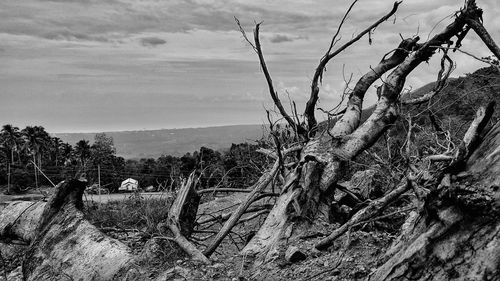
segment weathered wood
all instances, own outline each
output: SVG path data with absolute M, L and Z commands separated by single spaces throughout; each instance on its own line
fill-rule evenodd
M 316 130 L 317 122 L 315 116 L 316 104 L 319 98 L 319 84 L 322 77 L 325 69 L 329 61 L 349 47 L 382 23 L 392 17 L 396 12 L 401 2 L 396 1 L 393 6 L 390 12 L 389 12 L 371 25 L 367 28 L 362 31 L 356 36 L 349 41 L 338 48 L 335 51 L 331 52 L 331 46 L 326 55 L 320 60 L 319 64 L 315 70 L 312 81 L 311 86 L 311 90 L 310 97 L 306 104 L 304 115 L 306 117 L 308 125 L 308 130 L 313 134 Z
M 196 183 L 194 171 L 179 190 L 175 199 L 169 211 L 167 223 L 169 228 L 173 235 L 173 240 L 188 254 L 194 259 L 202 262 L 208 264 L 210 263 L 209 259 L 185 237 L 189 237 L 193 229 L 200 198 L 196 192 L 194 187 Z
M 363 107 L 363 103 L 365 95 L 370 86 L 384 74 L 398 65 L 403 62 L 410 52 L 415 46 L 419 38 L 415 37 L 416 38 L 407 39 L 402 41 L 389 58 L 384 58 L 380 63 L 359 79 L 350 95 L 347 105 L 346 111 L 340 119 L 330 131 L 330 134 L 335 137 L 340 137 L 345 136 L 353 132 L 359 125 L 361 118 L 361 112 Z
M 397 239 L 398 243 L 389 249 L 390 253 L 386 255 L 389 259 L 370 276 L 368 280 L 446 280 L 450 279 L 463 280 L 497 280 L 500 275 L 500 223 L 498 219 L 500 212 L 500 173 L 500 125 L 500 121 L 484 138 L 480 145 L 467 161 L 464 178 L 446 185 L 442 185 L 441 189 L 429 194 L 426 200 L 426 211 L 419 214 L 418 218 L 412 217 L 404 236 Z
M 27 201 L 17 201 L 11 203 L 2 210 L 0 218 L 0 240 L 11 239 L 18 239 L 29 243 L 34 239 L 39 221 L 46 203 L 42 201 L 31 202 Z
M 45 205 L 33 240 L 23 262 L 23 275 L 26 280 L 60 280 L 77 277 L 81 280 L 105 280 L 122 279 L 128 276 L 139 274 L 138 269 L 134 264 L 135 260 L 128 247 L 119 241 L 105 235 L 83 218 L 81 210 L 83 206 L 81 197 L 87 184 L 80 180 L 71 180 L 62 184 L 56 188 L 55 193 Z

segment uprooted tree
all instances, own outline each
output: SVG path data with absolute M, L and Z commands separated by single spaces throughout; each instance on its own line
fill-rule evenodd
M 325 54 L 321 59 L 312 79 L 311 92 L 302 119 L 296 112 L 288 113 L 279 98 L 267 67 L 259 38 L 260 23 L 255 26 L 253 42 L 240 29 L 257 54 L 274 104 L 283 118 L 296 135 L 297 142 L 287 147 L 276 138 L 276 152 L 266 152 L 276 162 L 253 186 L 246 199 L 230 216 L 203 253 L 186 239 L 192 227 L 192 214 L 198 204 L 190 183 L 186 183 L 162 227 L 169 229 L 172 241 L 193 258 L 206 262 L 253 202 L 274 182 L 278 182 L 279 196 L 263 224 L 242 251 L 245 256 L 252 256 L 257 264 L 275 259 L 284 253 L 290 244 L 300 243 L 299 235 L 331 213 L 332 196 L 338 188 L 346 189 L 338 184 L 348 162 L 375 143 L 399 117 L 402 103 L 409 105 L 425 102 L 439 93 L 439 87 L 417 100 L 402 100 L 402 92 L 407 76 L 423 62 L 428 61 L 438 50 L 443 53 L 442 68 L 438 76 L 438 82 L 444 81 L 449 75 L 452 64 L 447 54 L 448 50 L 459 48 L 463 39 L 471 29 L 476 32 L 496 57 L 500 59 L 500 50 L 482 24 L 482 11 L 473 0 L 468 0 L 449 25 L 426 42 L 420 43 L 418 37 L 405 39 L 364 75 L 349 93 L 347 106 L 334 125 L 321 129 L 315 115 L 322 79 L 326 66 L 333 58 L 393 16 L 401 3 L 396 1 L 391 11 L 342 46 L 336 48 L 338 34 L 350 10 L 345 15 Z M 319 250 L 328 248 L 334 240 L 354 226 L 375 216 L 385 207 L 404 193 L 413 190 L 419 200 L 416 211 L 411 214 L 400 235 L 387 254 L 387 261 L 371 276 L 372 280 L 396 280 L 410 278 L 468 277 L 473 279 L 499 276 L 499 255 L 498 192 L 499 177 L 496 172 L 500 167 L 497 148 L 500 141 L 498 123 L 484 139 L 481 134 L 492 115 L 494 105 L 490 104 L 479 109 L 475 118 L 460 144 L 446 154 L 429 157 L 425 160 L 444 161 L 441 170 L 425 171 L 427 166 L 417 161 L 408 161 L 406 174 L 398 185 L 381 197 L 364 205 L 341 226 L 314 245 Z M 132 255 L 124 244 L 108 237 L 84 220 L 81 214 L 81 198 L 84 186 L 80 181 L 74 180 L 59 186 L 49 203 L 12 205 L 0 222 L 0 236 L 20 239 L 30 243 L 23 269 L 25 279 L 34 280 L 68 276 L 77 276 L 83 280 L 102 279 L 128 279 L 147 278 L 141 268 L 136 265 L 138 258 Z M 362 123 L 361 116 L 364 97 L 370 86 L 389 73 L 377 91 L 378 101 L 372 114 Z M 181 211 L 187 206 L 189 211 Z
M 301 122 L 296 112 L 288 113 L 282 104 L 275 89 L 265 61 L 259 38 L 260 23 L 255 26 L 253 43 L 239 26 L 244 37 L 257 53 L 273 101 L 282 117 L 295 132 L 300 142 L 282 151 L 278 149 L 274 155 L 277 163 L 263 178 L 278 174 L 285 158 L 287 162 L 280 189 L 281 193 L 269 215 L 257 233 L 243 249 L 242 254 L 255 257 L 258 263 L 272 260 L 282 254 L 290 243 L 313 224 L 323 214 L 328 214 L 335 189 L 340 187 L 338 182 L 345 171 L 345 165 L 377 141 L 398 118 L 402 102 L 401 95 L 407 76 L 420 64 L 427 61 L 439 50 L 443 51 L 442 69 L 438 76 L 438 85 L 449 76 L 453 64 L 446 67 L 451 61 L 447 55 L 449 49 L 458 49 L 463 39 L 472 28 L 496 56 L 500 58 L 499 49 L 482 24 L 482 10 L 476 6 L 475 1 L 467 1 L 465 5 L 456 15 L 453 22 L 426 42 L 420 43 L 418 37 L 405 39 L 364 75 L 359 80 L 350 93 L 345 110 L 333 127 L 328 126 L 324 131 L 320 131 L 315 116 L 316 103 L 319 97 L 319 88 L 326 65 L 337 55 L 392 16 L 401 2 L 396 2 L 391 11 L 347 43 L 334 50 L 338 31 L 332 39 L 327 52 L 321 59 L 312 79 L 310 98 L 305 107 L 305 121 Z M 433 239 L 445 237 L 445 232 L 466 218 L 459 207 L 447 208 L 457 201 L 464 205 L 472 204 L 495 217 L 495 184 L 496 178 L 490 176 L 491 186 L 486 189 L 467 187 L 467 191 L 462 191 L 453 183 L 449 183 L 449 177 L 463 171 L 463 165 L 480 142 L 478 137 L 490 119 L 493 109 L 491 104 L 481 109 L 458 148 L 445 157 L 449 164 L 434 175 L 433 186 L 422 187 L 421 172 L 415 163 L 408 163 L 408 172 L 399 185 L 383 197 L 373 201 L 353 215 L 349 221 L 316 244 L 317 249 L 328 248 L 334 240 L 356 224 L 368 220 L 406 191 L 414 189 L 421 201 L 423 214 L 431 206 L 438 215 L 431 217 L 421 214 L 425 219 L 424 225 L 420 225 L 422 236 L 415 235 L 406 244 L 414 243 L 415 239 L 420 239 L 419 249 L 411 249 L 412 245 L 399 246 L 404 256 L 397 255 L 380 270 L 386 278 L 398 266 L 407 270 L 404 274 L 414 274 L 409 258 L 418 259 L 422 269 L 425 262 L 424 256 L 430 252 L 429 248 L 435 247 Z M 498 225 L 493 223 L 492 233 L 484 237 L 484 243 L 491 243 L 482 257 L 486 259 L 488 255 L 496 258 L 487 262 L 474 265 L 477 272 L 471 276 L 497 274 L 499 262 L 495 247 L 498 243 Z M 364 97 L 369 87 L 389 71 L 391 71 L 377 90 L 378 101 L 372 115 L 361 124 L 361 114 Z M 217 237 L 204 253 L 209 256 L 246 207 L 242 205 L 225 224 Z M 404 100 L 407 105 L 426 102 L 440 91 L 438 87 L 431 92 L 414 100 Z M 457 263 L 461 261 L 464 268 L 468 268 L 467 262 L 474 263 L 463 257 L 456 257 Z M 268 181 L 263 181 L 254 191 L 264 189 Z M 455 268 L 457 273 L 465 274 L 467 270 Z M 498 162 L 492 162 L 494 169 L 499 169 Z M 439 228 L 440 220 L 447 226 Z M 249 202 L 256 195 L 248 195 Z M 395 279 L 406 278 L 397 274 Z

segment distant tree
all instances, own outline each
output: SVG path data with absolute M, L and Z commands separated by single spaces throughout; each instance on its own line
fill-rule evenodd
M 95 134 L 94 143 L 91 147 L 91 157 L 94 165 L 97 165 L 106 163 L 110 163 L 113 157 L 115 156 L 116 150 L 114 146 L 114 141 L 112 137 L 108 136 L 104 133 Z
M 62 157 L 64 165 L 67 166 L 71 164 L 73 159 L 73 154 L 74 150 L 72 146 L 71 145 L 67 143 L 63 143 L 60 148 L 61 157 Z
M 10 163 L 13 164 L 14 162 L 14 152 L 18 152 L 19 146 L 21 142 L 21 134 L 18 127 L 14 126 L 10 124 L 5 124 L 7 125 L 3 125 L 1 132 L 1 138 L 4 148 L 8 149 L 8 150 L 10 157 Z
M 209 148 L 205 147 L 201 147 L 196 159 L 197 162 L 196 165 L 201 177 L 201 186 L 207 188 L 211 187 L 219 182 L 222 178 L 224 174 L 224 167 L 222 162 L 222 158 L 220 153 Z
M 42 168 L 42 153 L 47 150 L 50 139 L 49 135 L 42 126 L 28 126 L 20 132 L 24 138 L 25 142 L 25 149 L 27 149 L 31 155 L 33 159 L 34 168 L 35 174 L 35 183 L 38 188 L 38 172 L 36 166 L 40 169 Z
M 111 185 L 116 183 L 120 178 L 120 174 L 122 167 L 117 167 L 116 164 L 118 163 L 116 159 L 116 150 L 114 146 L 114 141 L 112 137 L 107 135 L 104 133 L 99 133 L 95 135 L 94 142 L 91 147 L 91 160 L 93 167 L 91 174 L 94 181 L 97 181 L 99 177 L 98 171 L 96 169 L 100 170 L 101 185 Z
M 53 161 L 56 167 L 57 167 L 61 159 L 61 153 L 63 142 L 60 138 L 56 137 L 52 137 L 51 139 L 50 146 L 51 157 L 51 161 Z
M 194 155 L 188 152 L 180 158 L 180 172 L 183 177 L 187 177 L 196 167 L 196 159 L 197 153 L 194 153 Z
M 88 140 L 84 140 L 82 139 L 76 143 L 74 151 L 80 163 L 81 167 L 84 167 L 87 159 L 91 156 L 91 147 Z M 71 154 L 71 148 L 70 150 L 68 147 L 64 147 L 66 153 L 69 151 Z
M 180 174 L 180 170 L 181 166 L 179 158 L 169 155 L 163 155 L 157 159 L 156 163 L 155 174 L 165 175 L 166 176 L 158 177 L 155 181 L 157 182 L 158 188 L 163 189 L 174 189 L 177 185 L 179 179 L 178 178 Z

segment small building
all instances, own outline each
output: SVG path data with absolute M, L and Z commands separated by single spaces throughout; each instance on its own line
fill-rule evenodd
M 129 178 L 125 180 L 121 183 L 121 185 L 118 190 L 121 191 L 136 191 L 138 188 L 138 181 L 134 179 L 130 178 Z

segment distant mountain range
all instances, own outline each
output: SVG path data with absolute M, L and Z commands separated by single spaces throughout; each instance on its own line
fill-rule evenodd
M 199 128 L 171 129 L 133 131 L 106 132 L 106 134 L 113 137 L 118 156 L 126 158 L 157 158 L 163 154 L 175 156 L 181 156 L 188 152 L 193 152 L 199 150 L 203 146 L 216 150 L 229 149 L 232 143 L 253 142 L 263 137 L 263 125 L 234 125 L 226 126 Z M 500 96 L 496 94 L 500 91 L 500 74 L 495 68 L 490 67 L 480 69 L 464 77 L 454 78 L 449 79 L 447 87 L 435 99 L 439 105 L 434 114 L 446 117 L 449 123 L 451 117 L 461 122 L 468 122 L 473 118 L 478 106 L 486 104 L 489 100 L 496 100 L 500 105 Z M 93 141 L 95 133 L 59 133 L 54 135 L 73 145 L 78 141 L 82 139 Z M 432 82 L 404 96 L 404 100 L 421 96 L 434 88 L 435 82 Z M 361 119 L 365 120 L 374 110 L 376 106 L 371 106 L 363 110 Z M 413 106 L 411 110 L 421 111 L 423 106 Z M 494 119 L 500 118 L 499 111 L 494 115 Z M 326 122 L 321 123 L 326 127 Z
M 133 131 L 105 132 L 108 136 L 113 137 L 116 150 L 118 155 L 127 159 L 136 158 L 157 158 L 163 154 L 175 156 L 181 156 L 188 152 L 193 152 L 198 150 L 203 146 L 216 150 L 220 150 L 229 149 L 232 143 L 254 142 L 263 136 L 263 129 L 262 125 L 235 125 L 231 126 L 223 126 L 200 128 L 166 129 Z M 80 140 L 84 139 L 93 142 L 96 133 L 58 133 L 54 135 L 73 145 Z

